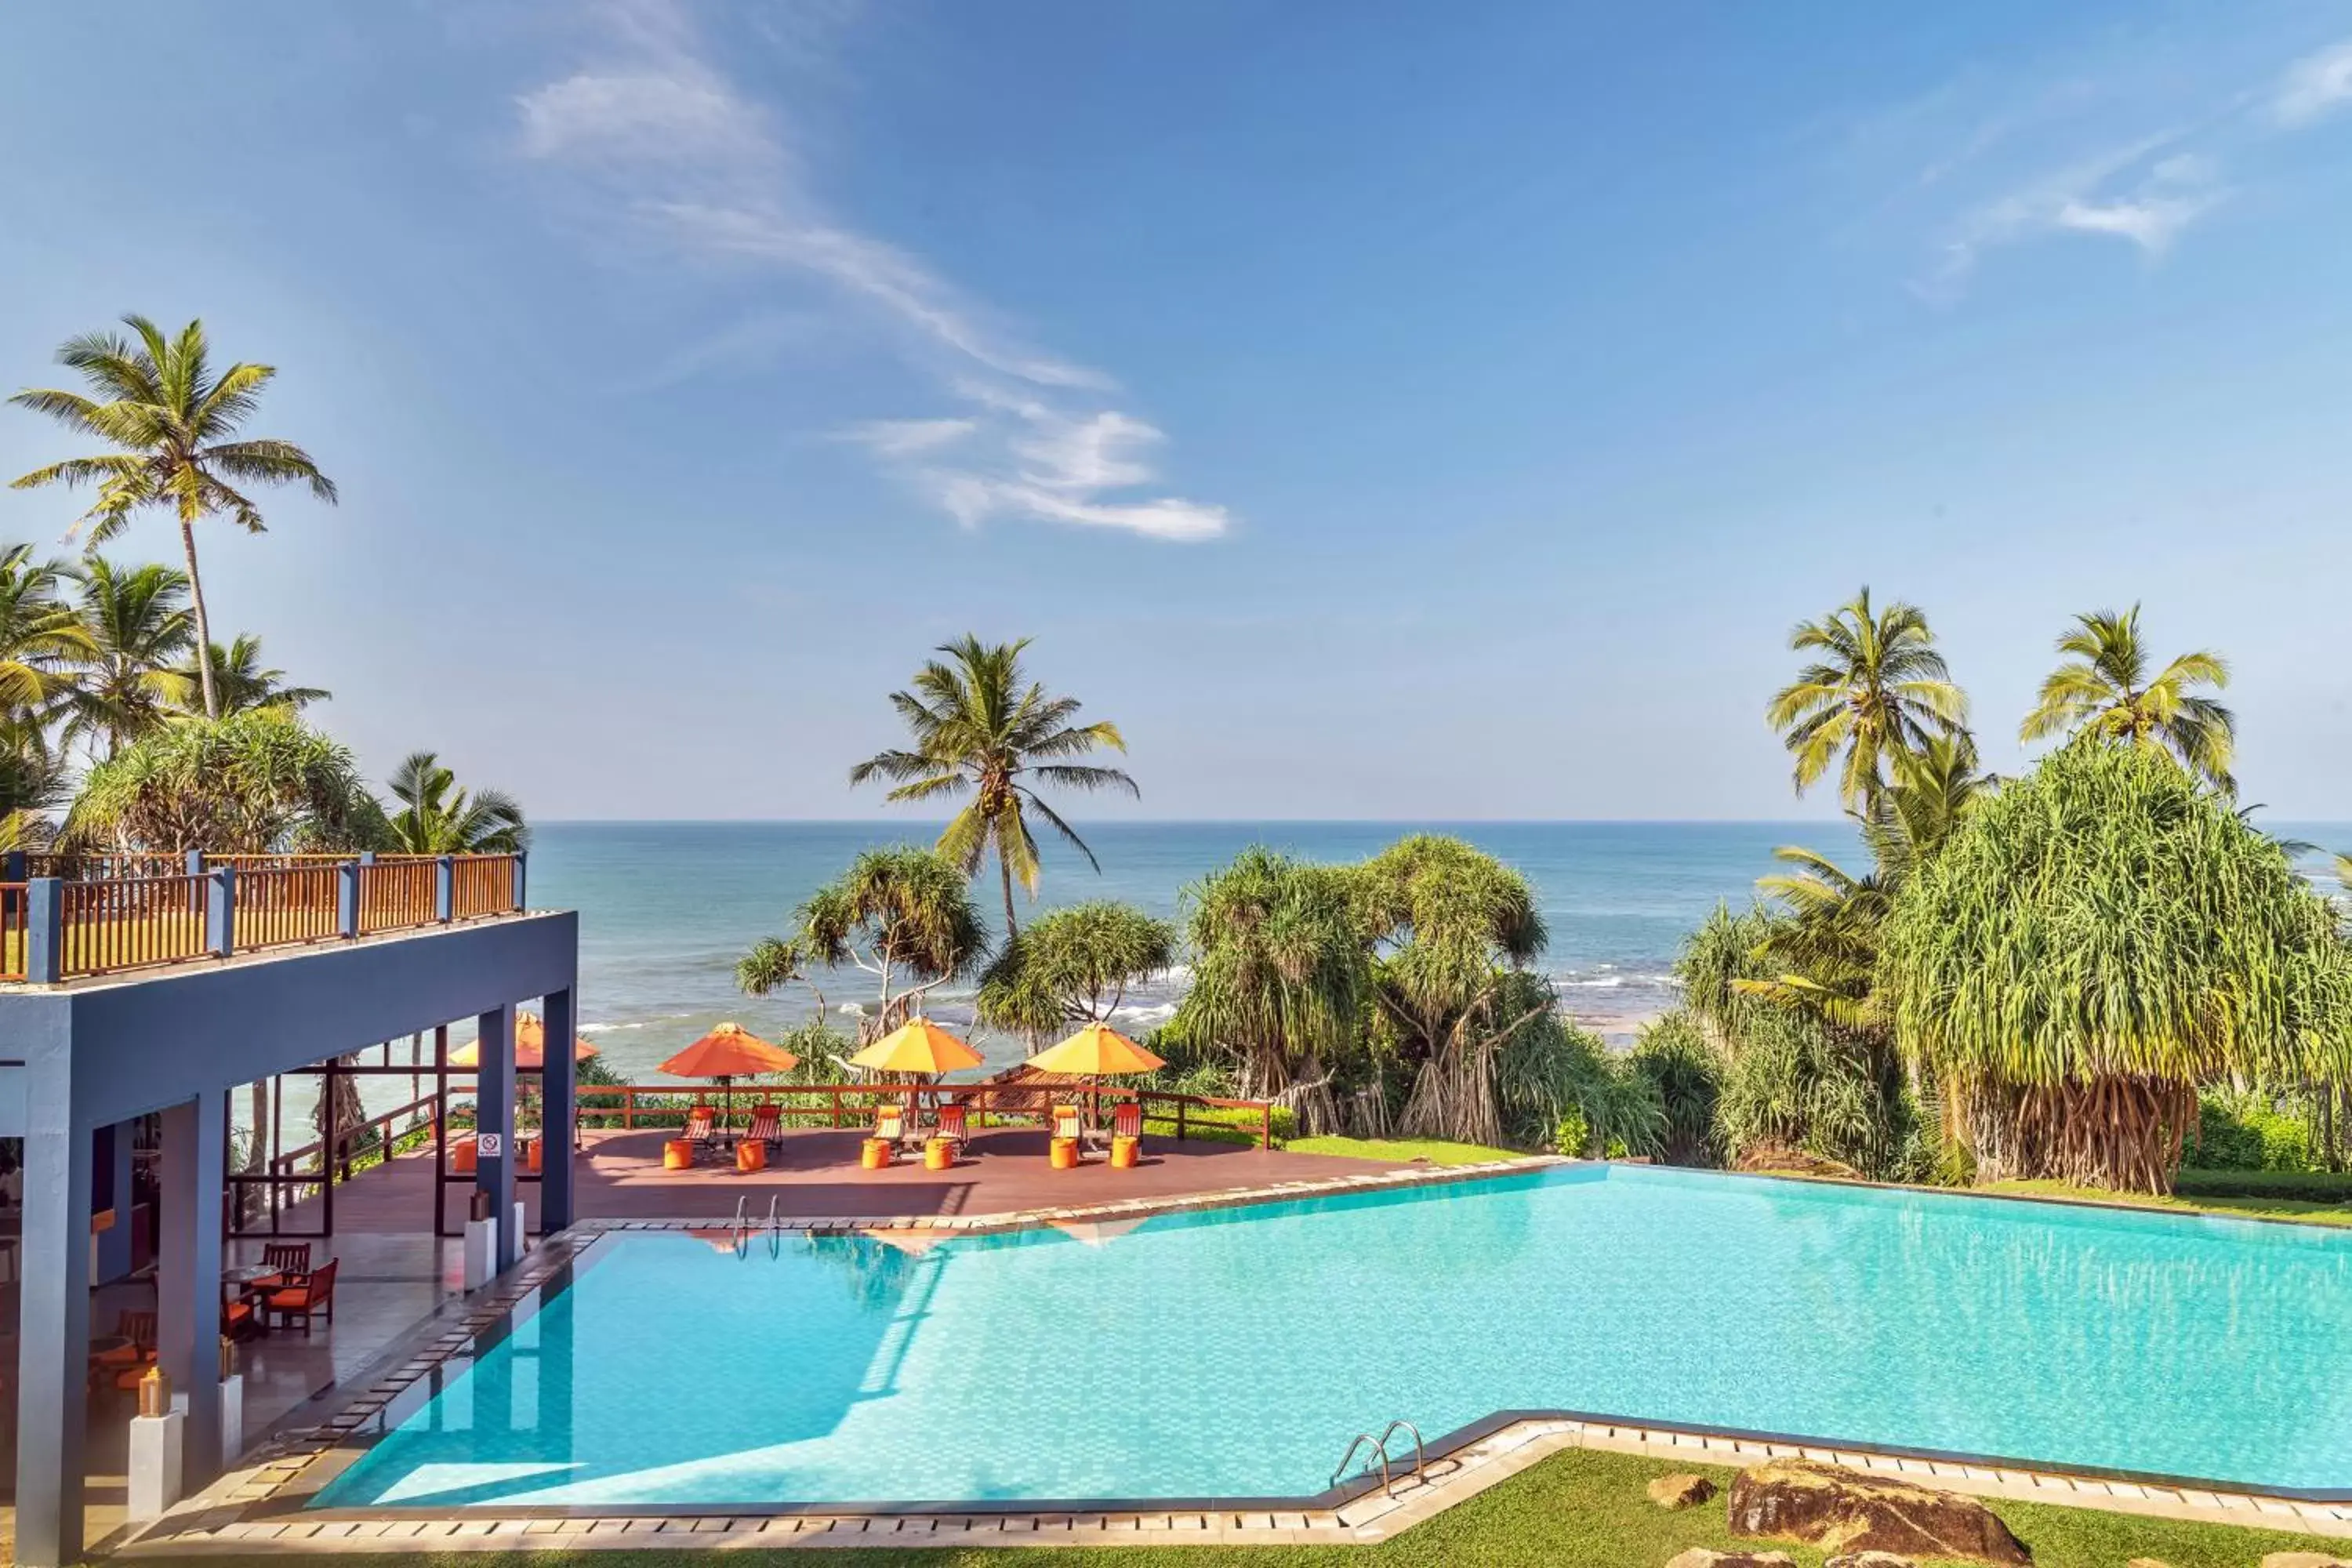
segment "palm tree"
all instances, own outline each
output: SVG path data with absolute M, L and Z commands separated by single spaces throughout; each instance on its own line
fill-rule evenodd
M 241 632 L 226 648 L 213 643 L 208 659 L 220 710 L 226 715 L 272 706 L 297 712 L 315 702 L 330 700 L 333 693 L 322 688 L 286 686 L 284 670 L 263 666 L 258 637 Z M 171 700 L 183 710 L 203 711 L 203 665 L 194 658 L 169 672 Z
M 1124 752 L 1124 739 L 1112 723 L 1072 724 L 1081 706 L 1076 699 L 1049 696 L 1040 683 L 1024 681 L 1020 658 L 1030 639 L 990 647 L 971 634 L 936 649 L 949 659 L 929 661 L 911 681 L 912 690 L 893 693 L 891 700 L 913 734 L 913 749 L 886 751 L 850 770 L 853 786 L 877 778 L 898 782 L 886 798 L 895 801 L 974 797 L 948 825 L 935 847 L 971 877 L 993 845 L 999 863 L 1008 940 L 1017 932 L 1012 887 L 1016 879 L 1034 898 L 1039 876 L 1038 857 L 1025 815 L 1033 809 L 1100 870 L 1090 848 L 1024 779 L 1083 790 L 1120 789 L 1139 796 L 1135 782 L 1119 769 L 1063 762 L 1105 746 Z
M 18 716 L 43 708 L 69 680 L 69 667 L 87 658 L 92 650 L 89 637 L 73 609 L 59 599 L 58 585 L 64 570 L 58 563 L 36 561 L 30 545 L 17 544 L 0 550 L 0 709 Z
M 1919 748 L 1932 734 L 1958 731 L 1966 721 L 1967 699 L 1953 682 L 1922 611 L 1900 600 L 1874 611 L 1867 586 L 1824 619 L 1801 623 L 1790 636 L 1791 650 L 1822 654 L 1771 700 L 1766 715 L 1795 758 L 1794 783 L 1802 794 L 1843 753 L 1840 794 L 1846 807 L 1859 816 L 1885 786 L 1895 755 Z
M 420 751 L 407 756 L 386 782 L 397 809 L 388 817 L 392 844 L 400 852 L 434 855 L 515 853 L 528 847 L 530 834 L 521 807 L 509 795 L 493 788 L 472 793 L 455 788 L 454 772 L 440 764 L 435 752 Z
M 336 489 L 302 448 L 282 439 L 234 437 L 276 373 L 272 366 L 240 362 L 214 376 L 202 322 L 194 320 L 173 340 L 142 316 L 123 317 L 136 342 L 114 333 L 92 333 L 68 341 L 58 352 L 59 363 L 81 374 L 89 393 L 26 388 L 10 401 L 54 417 L 70 429 L 109 443 L 121 450 L 68 459 L 37 469 L 13 481 L 16 489 L 95 484 L 98 498 L 75 528 L 89 527 L 88 545 L 100 545 L 126 527 L 133 512 L 147 506 L 168 506 L 179 522 L 195 618 L 205 716 L 221 718 L 208 659 L 212 641 L 197 558 L 194 526 L 203 518 L 224 514 L 253 533 L 266 530 L 258 507 L 235 485 L 305 482 L 318 500 L 335 502 Z
M 2230 675 L 2224 659 L 2204 649 L 2179 656 L 2149 679 L 2149 658 L 2140 637 L 2138 605 L 2122 615 L 2103 611 L 2077 616 L 2075 627 L 2058 638 L 2056 650 L 2070 657 L 2043 681 L 2038 704 L 2021 725 L 2021 739 L 2030 741 L 2078 730 L 2163 751 L 2225 793 L 2233 793 L 2234 715 L 2210 698 L 2190 695 L 2196 687 L 2226 688 Z
M 187 579 L 181 571 L 157 563 L 128 568 L 93 555 L 69 574 L 77 583 L 80 623 L 90 645 L 78 679 L 63 696 L 66 717 L 61 738 L 68 743 L 85 739 L 100 742 L 106 758 L 164 723 L 174 684 L 169 662 L 194 644 L 194 619 L 186 603 Z

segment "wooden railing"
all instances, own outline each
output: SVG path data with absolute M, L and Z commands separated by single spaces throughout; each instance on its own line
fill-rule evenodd
M 467 856 L 454 862 L 450 899 L 452 919 L 463 920 L 514 911 L 514 857 L 510 855 Z
M 182 962 L 208 952 L 206 906 L 211 879 L 183 874 L 60 884 L 60 971 L 68 975 L 96 975 L 128 969 Z
M 358 924 L 362 935 L 423 925 L 434 921 L 437 869 L 433 858 L 403 858 L 362 865 L 358 869 L 359 889 Z
M 1006 1083 L 891 1084 L 747 1084 L 698 1089 L 691 1085 L 577 1085 L 574 1095 L 582 1125 L 593 1126 L 617 1115 L 621 1128 L 681 1126 L 693 1104 L 713 1105 L 740 1128 L 751 1107 L 775 1105 L 783 1126 L 858 1127 L 871 1123 L 875 1109 L 884 1104 L 935 1106 L 946 1100 L 962 1104 L 976 1128 L 990 1122 L 1045 1122 L 1057 1105 L 1086 1105 L 1100 1121 L 1103 1106 L 1128 1100 L 1141 1103 L 1147 1131 L 1164 1128 L 1181 1139 L 1214 1127 L 1255 1133 L 1262 1148 L 1272 1148 L 1273 1110 L 1267 1101 L 1214 1098 L 1132 1088 Z M 1246 1111 L 1249 1120 L 1236 1124 L 1195 1113 L 1209 1110 Z
M 48 984 L 243 952 L 316 943 L 510 914 L 520 910 L 523 856 L 513 854 L 360 858 L 350 855 L 112 856 L 75 858 L 10 852 L 0 868 L 0 982 Z M 91 878 L 54 874 L 100 868 L 112 873 L 125 867 L 163 868 Z
M 0 884 L 0 981 L 23 981 L 26 974 L 28 917 L 26 885 L 20 883 Z
M 341 934 L 340 912 L 341 865 L 332 861 L 310 861 L 267 868 L 239 869 L 235 878 L 235 940 L 239 950 L 304 944 L 336 938 Z

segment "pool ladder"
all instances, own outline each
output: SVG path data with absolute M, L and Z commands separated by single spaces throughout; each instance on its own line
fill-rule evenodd
M 1376 1438 L 1370 1431 L 1357 1433 L 1332 1475 L 1329 1485 L 1335 1488 L 1349 1474 L 1349 1467 L 1360 1452 L 1369 1446 L 1379 1468 L 1384 1494 L 1393 1497 L 1398 1481 L 1426 1480 L 1427 1462 L 1422 1436 L 1413 1423 L 1401 1418 L 1391 1421 Z M 1393 1459 L 1389 1451 L 1388 1444 L 1401 1430 L 1412 1437 L 1413 1454 L 1412 1468 L 1400 1478 L 1392 1473 Z M 1367 1473 L 1371 1467 L 1369 1461 L 1365 1468 Z
M 734 1253 L 739 1258 L 748 1257 L 752 1223 L 748 1209 L 748 1194 L 740 1194 L 732 1226 Z M 781 1223 L 778 1194 L 772 1194 L 764 1227 L 767 1237 L 769 1254 L 772 1258 L 780 1257 L 782 1249 Z

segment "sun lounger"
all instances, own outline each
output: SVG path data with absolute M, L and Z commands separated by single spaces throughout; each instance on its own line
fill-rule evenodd
M 700 1148 L 714 1144 L 717 1139 L 716 1113 L 712 1107 L 698 1105 L 690 1109 L 681 1137 Z
M 936 1130 L 937 1135 L 953 1143 L 956 1159 L 961 1160 L 967 1154 L 970 1137 L 967 1108 L 960 1102 L 951 1102 L 940 1107 Z
M 1139 1100 L 1122 1100 L 1114 1107 L 1111 1132 L 1113 1138 L 1127 1137 L 1141 1139 L 1143 1125 L 1142 1107 Z
M 753 1108 L 749 1125 L 742 1135 L 743 1141 L 774 1144 L 780 1142 L 782 1135 L 781 1109 L 771 1104 Z
M 904 1107 L 895 1102 L 877 1106 L 875 1120 L 870 1134 L 872 1138 L 888 1142 L 895 1146 L 903 1144 L 908 1140 L 909 1131 Z

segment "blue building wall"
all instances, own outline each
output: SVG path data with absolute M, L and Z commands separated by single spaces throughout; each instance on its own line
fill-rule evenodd
M 128 1144 L 128 1127 L 101 1141 L 97 1131 L 152 1112 L 163 1112 L 162 1176 L 168 1205 L 158 1236 L 159 1360 L 187 1404 L 187 1489 L 205 1483 L 220 1466 L 217 1368 L 223 1142 L 227 1095 L 238 1086 L 470 1016 L 482 1026 L 483 1130 L 504 1131 L 505 1157 L 481 1160 L 477 1184 L 499 1196 L 503 1219 L 513 1192 L 512 1021 L 518 1004 L 539 1003 L 552 1040 L 570 1040 L 576 1026 L 577 917 L 567 912 L 523 915 L 46 987 L 0 988 L 0 1133 L 26 1141 L 16 1501 L 17 1562 L 44 1564 L 74 1561 L 83 1545 L 81 1502 L 94 1163 L 100 1145 Z M 572 1054 L 551 1050 L 544 1084 L 548 1126 L 568 1124 L 573 1091 Z M 540 1195 L 550 1228 L 571 1219 L 570 1162 L 548 1161 Z M 511 1262 L 518 1238 L 501 1237 L 504 1260 Z

